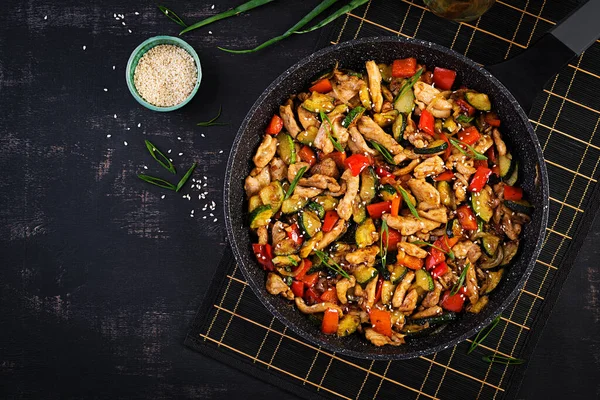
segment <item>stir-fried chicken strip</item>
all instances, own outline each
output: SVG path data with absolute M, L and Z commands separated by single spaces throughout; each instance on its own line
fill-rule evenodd
M 533 210 L 518 182 L 524 181 L 518 158 L 503 133 L 503 126 L 490 97 L 471 88 L 456 89 L 456 85 L 411 58 L 392 66 L 369 61 L 360 72 L 335 67 L 299 94 L 286 93 L 287 99 L 268 122 L 253 158 L 254 166 L 244 181 L 256 266 L 264 270 L 267 293 L 285 298 L 302 314 L 314 314 L 321 324 L 321 332 L 342 337 L 358 334 L 371 346 L 398 346 L 426 335 L 443 335 L 442 324 L 453 323 L 459 313 L 478 313 L 485 309 L 519 252 L 521 234 Z

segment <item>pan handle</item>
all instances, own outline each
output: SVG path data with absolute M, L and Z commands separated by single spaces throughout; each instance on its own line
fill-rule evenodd
M 528 114 L 537 95 L 543 88 L 546 82 L 571 60 L 582 53 L 600 37 L 600 28 L 598 24 L 598 17 L 600 17 L 600 0 L 590 0 L 574 11 L 532 45 L 515 57 L 501 63 L 486 67 L 488 70 L 506 86 Z

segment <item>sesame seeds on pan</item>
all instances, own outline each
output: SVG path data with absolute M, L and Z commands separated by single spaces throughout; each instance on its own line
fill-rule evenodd
M 198 72 L 193 57 L 184 49 L 174 45 L 157 45 L 144 54 L 140 59 L 134 73 L 134 84 L 140 96 L 149 103 L 159 107 L 171 107 L 183 102 L 191 93 L 196 83 Z

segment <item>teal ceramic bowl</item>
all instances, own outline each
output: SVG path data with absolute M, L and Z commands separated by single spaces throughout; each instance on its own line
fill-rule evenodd
M 129 58 L 126 69 L 126 80 L 129 90 L 134 98 L 143 106 L 151 110 L 162 112 L 166 112 L 176 110 L 187 104 L 194 96 L 197 92 L 201 81 L 202 75 L 201 64 L 198 56 L 195 50 L 186 42 L 180 38 L 169 36 L 156 36 L 148 39 L 139 45 L 132 53 Z M 197 78 L 195 86 L 187 98 L 180 103 L 169 107 L 161 107 L 153 105 L 142 98 L 138 92 L 134 84 L 134 73 L 140 59 L 147 51 L 156 46 L 162 44 L 174 45 L 184 49 L 192 56 L 195 62 L 197 70 Z

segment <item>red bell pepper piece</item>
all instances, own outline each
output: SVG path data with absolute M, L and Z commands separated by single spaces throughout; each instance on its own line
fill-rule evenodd
M 346 153 L 344 152 L 335 151 L 331 153 L 322 157 L 323 159 L 327 158 L 331 158 L 335 161 L 336 165 L 339 169 L 343 169 L 346 168 L 345 163 L 346 157 Z
M 307 289 L 304 294 L 304 299 L 308 305 L 312 305 L 320 302 L 319 296 L 315 289 L 311 287 L 312 288 Z
M 394 216 L 398 216 L 401 205 L 402 199 L 399 197 L 401 196 L 395 195 L 397 196 L 392 199 L 391 210 L 391 215 Z
M 451 181 L 454 177 L 454 173 L 450 170 L 448 170 L 441 173 L 434 178 L 434 181 Z
M 319 276 L 318 271 L 314 273 L 310 274 L 303 277 L 302 281 L 307 288 L 312 288 L 317 282 L 319 278 Z
M 337 294 L 335 287 L 331 287 L 324 291 L 323 293 L 320 297 L 321 302 L 325 302 L 337 304 L 338 301 Z
M 456 210 L 458 219 L 463 229 L 468 230 L 477 230 L 478 226 L 477 225 L 477 220 L 474 213 L 470 207 L 466 204 L 461 206 Z
M 523 192 L 522 188 L 505 185 L 504 188 L 504 200 L 510 200 L 514 201 L 517 200 L 521 200 L 523 197 Z
M 402 240 L 402 236 L 399 231 L 396 230 L 391 228 L 388 228 L 389 238 L 389 240 L 387 236 L 388 236 L 385 231 L 384 231 L 382 235 L 382 239 L 384 244 L 387 243 L 388 252 L 389 251 L 394 250 L 394 252 L 397 248 L 397 244 Z
M 405 78 L 412 77 L 417 71 L 417 63 L 416 58 L 412 58 L 400 59 L 394 60 L 392 64 L 392 77 L 399 78 Z
M 312 262 L 308 259 L 303 259 L 300 264 L 297 268 L 301 270 L 295 275 L 295 279 L 299 280 L 303 280 L 303 279 L 312 266 Z M 296 271 L 297 270 L 293 271 L 296 272 Z
M 455 80 L 456 76 L 456 72 L 452 70 L 438 67 L 435 67 L 433 73 L 433 81 L 438 89 L 443 90 L 450 90 Z
M 396 178 L 394 175 L 390 175 L 388 176 L 387 176 L 380 178 L 380 184 L 382 185 L 389 184 L 393 186 L 397 185 L 396 184 Z
M 493 146 L 491 146 L 485 153 L 487 157 L 490 164 L 493 165 L 497 164 L 498 160 L 496 154 L 495 147 Z
M 394 175 L 388 170 L 385 167 L 381 166 L 377 166 L 375 169 L 375 171 L 376 175 L 380 178 L 389 177 L 393 177 Z
M 338 329 L 339 321 L 339 314 L 337 310 L 332 308 L 328 308 L 324 313 L 321 330 L 325 334 L 336 334 Z
M 468 187 L 469 192 L 480 192 L 487 183 L 489 178 L 492 173 L 491 169 L 487 168 L 487 166 L 479 166 L 474 174 Z
M 451 248 L 456 244 L 457 244 L 461 237 L 457 236 L 453 236 L 452 238 L 448 238 L 448 237 L 449 236 L 445 235 L 444 236 L 440 238 L 434 242 L 434 245 L 441 248 L 441 249 L 447 253 L 450 252 Z
M 378 302 L 381 298 L 383 282 L 384 282 L 383 278 L 380 276 L 377 283 L 375 297 L 374 304 Z
M 436 266 L 435 266 L 431 272 L 431 275 L 433 279 L 435 279 L 446 274 L 448 272 L 449 268 L 447 264 L 443 261 Z
M 372 308 L 369 313 L 369 317 L 373 328 L 377 333 L 391 337 L 392 335 L 391 314 L 389 311 L 381 310 L 376 308 Z
M 498 116 L 495 112 L 489 112 L 485 114 L 484 119 L 486 123 L 494 127 L 498 127 L 502 124 Z
M 283 122 L 282 118 L 278 115 L 274 114 L 266 130 L 267 135 L 268 134 L 275 135 L 279 134 L 283 127 Z
M 294 280 L 292 283 L 291 287 L 292 293 L 293 291 L 294 296 L 302 298 L 304 295 L 304 284 L 302 281 Z
M 293 223 L 290 227 L 286 229 L 288 238 L 292 239 L 297 245 L 301 244 L 303 241 L 303 237 L 300 231 L 299 227 L 297 223 Z
M 299 156 L 301 160 L 309 164 L 310 164 L 311 167 L 316 164 L 317 161 L 316 156 L 313 150 L 308 146 L 304 145 L 298 153 Z
M 464 305 L 465 299 L 466 299 L 465 294 L 460 291 L 454 295 L 450 295 L 450 290 L 446 290 L 442 296 L 440 304 L 445 310 L 455 312 L 461 312 Z
M 466 101 L 462 99 L 459 99 L 455 101 L 460 108 L 460 109 L 470 117 L 472 117 L 475 113 L 476 109 L 472 106 Z
M 402 257 L 399 252 L 397 259 L 397 263 L 401 265 L 403 265 L 410 269 L 417 270 L 422 269 L 424 262 L 423 260 L 416 257 L 405 254 Z
M 481 136 L 479 132 L 475 126 L 470 126 L 472 127 L 465 128 L 458 132 L 457 136 L 460 141 L 464 143 L 469 145 L 473 145 L 478 141 Z
M 487 167 L 488 165 L 488 161 L 486 160 L 474 160 L 473 165 L 476 168 L 483 167 Z
M 376 219 L 380 219 L 383 214 L 386 213 L 390 213 L 391 211 L 391 201 L 385 201 L 383 202 L 375 203 L 367 205 L 367 210 L 371 218 Z
M 449 140 L 445 133 L 441 133 L 443 134 L 439 135 L 439 138 L 443 140 L 447 143 L 447 147 L 442 156 L 442 158 L 444 161 L 448 159 L 448 158 L 451 154 L 452 149 L 452 145 Z
M 429 255 L 426 257 L 425 262 L 425 266 L 426 270 L 431 271 L 436 266 L 441 263 L 445 261 L 445 253 L 441 251 L 434 247 L 431 247 L 429 251 Z
M 367 167 L 371 164 L 371 159 L 363 154 L 355 154 L 345 159 L 344 163 L 345 167 L 351 170 L 353 176 L 357 176 Z
M 262 265 L 263 269 L 269 271 L 273 271 L 275 268 L 272 262 L 273 257 L 272 253 L 272 249 L 270 244 L 252 244 L 253 250 L 254 253 L 258 262 Z
M 332 87 L 331 83 L 328 78 L 323 78 L 310 87 L 309 89 L 311 92 L 315 91 L 321 93 L 327 93 L 332 91 Z
M 327 232 L 331 231 L 339 219 L 339 216 L 335 210 L 330 210 L 326 212 L 324 220 L 322 227 L 323 232 L 327 233 Z
M 432 136 L 434 135 L 435 131 L 434 126 L 435 120 L 433 116 L 430 112 L 425 109 L 423 110 L 422 110 L 419 122 L 418 128 L 428 134 Z

